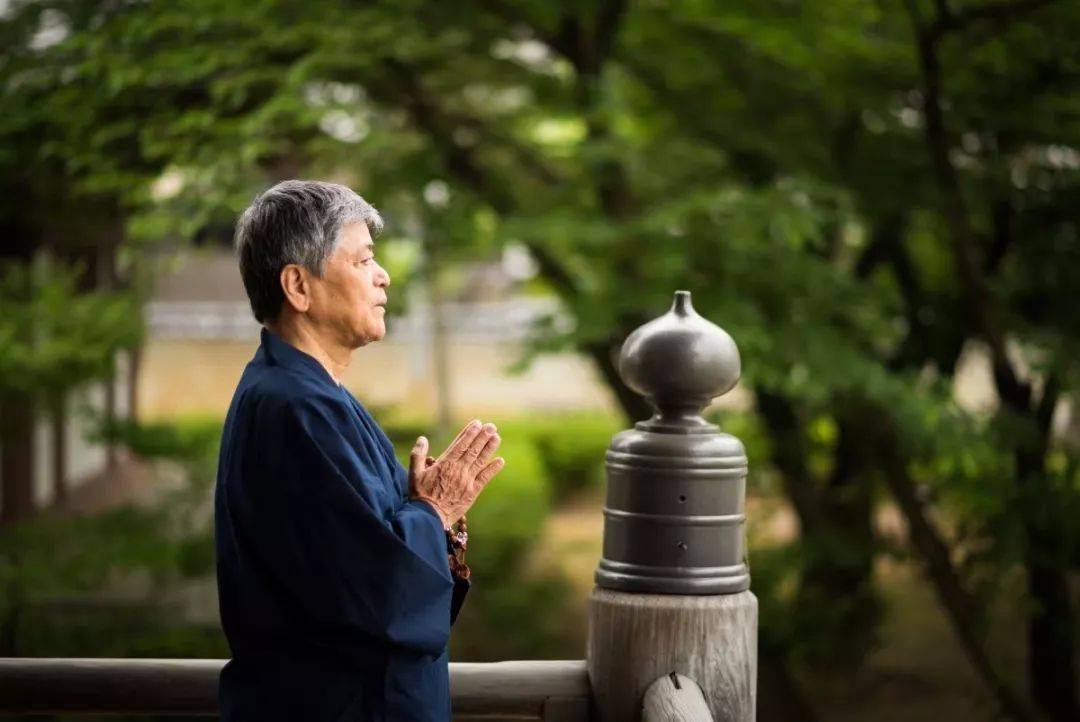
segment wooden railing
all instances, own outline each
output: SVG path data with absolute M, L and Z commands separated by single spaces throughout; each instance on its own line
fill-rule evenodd
M 0 658 L 0 714 L 163 714 L 216 716 L 217 712 L 218 677 L 225 660 L 167 659 L 37 658 Z M 548 722 L 583 722 L 589 715 L 589 686 L 585 660 L 558 661 L 510 661 L 490 663 L 450 663 L 451 702 L 456 720 L 487 719 L 544 720 Z
M 708 400 L 729 390 L 737 381 L 741 365 L 733 339 L 693 311 L 688 291 L 678 291 L 670 312 L 636 330 L 624 345 L 618 367 L 626 382 L 654 402 L 657 415 L 614 437 L 606 458 L 607 480 L 604 551 L 589 602 L 587 660 L 450 664 L 451 701 L 455 719 L 521 719 L 580 722 L 592 716 L 599 722 L 641 719 L 645 722 L 753 722 L 756 716 L 758 602 L 750 589 L 744 549 L 746 458 L 742 443 L 703 420 L 699 414 Z M 211 660 L 36 659 L 0 659 L 0 713 L 136 713 L 216 715 L 218 677 L 224 662 Z

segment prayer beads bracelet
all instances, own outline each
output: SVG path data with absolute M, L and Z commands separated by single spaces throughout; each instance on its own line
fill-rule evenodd
M 466 515 L 462 516 L 456 523 L 457 528 L 455 532 L 455 524 L 451 524 L 450 528 L 445 530 L 447 537 L 447 548 L 450 570 L 453 576 L 462 579 L 470 579 L 471 571 L 465 561 L 465 554 L 468 539 Z

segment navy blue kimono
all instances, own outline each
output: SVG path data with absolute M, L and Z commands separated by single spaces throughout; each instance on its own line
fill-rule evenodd
M 455 580 L 449 572 L 446 537 L 436 511 L 427 503 L 407 499 L 408 473 L 396 459 L 390 441 L 364 407 L 314 359 L 265 329 L 260 347 L 242 375 L 224 425 L 215 496 L 215 525 L 220 613 L 232 656 L 220 675 L 219 703 L 223 722 L 384 720 L 447 722 L 451 719 L 447 647 L 451 624 L 468 589 L 468 581 Z

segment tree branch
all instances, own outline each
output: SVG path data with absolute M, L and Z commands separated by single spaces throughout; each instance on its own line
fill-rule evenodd
M 608 0 L 602 4 L 597 14 L 594 32 L 595 53 L 598 71 L 609 56 L 619 29 L 627 5 L 626 0 Z
M 627 5 L 626 0 L 606 0 L 600 7 L 593 18 L 592 31 L 588 32 L 584 27 L 580 16 L 565 12 L 561 14 L 557 29 L 553 32 L 529 16 L 520 8 L 499 0 L 479 0 L 480 6 L 507 21 L 524 25 L 538 38 L 570 62 L 580 75 L 597 77 L 609 55 Z
M 882 463 L 886 482 L 908 524 L 910 539 L 924 561 L 925 570 L 969 661 L 983 681 L 993 692 L 1003 711 L 1018 722 L 1033 722 L 1041 718 L 1021 695 L 1017 694 L 998 673 L 985 647 L 984 636 L 979 630 L 981 623 L 977 602 L 965 589 L 951 559 L 948 544 L 928 517 L 899 447 L 899 441 L 888 414 L 882 410 L 880 427 L 879 456 Z
M 1014 237 L 1012 230 L 1013 209 L 1009 200 L 1002 198 L 994 201 L 991 208 L 993 238 L 989 252 L 986 259 L 986 269 L 988 273 L 992 273 L 997 269 L 1012 245 Z
M 516 211 L 517 205 L 507 185 L 494 180 L 472 150 L 455 143 L 452 136 L 455 116 L 444 109 L 424 88 L 420 78 L 413 69 L 397 60 L 386 60 L 387 73 L 396 79 L 391 90 L 383 88 L 376 89 L 405 108 L 414 124 L 427 134 L 442 157 L 446 171 L 460 182 L 488 200 L 499 213 L 508 214 Z M 540 267 L 541 273 L 562 297 L 571 297 L 578 292 L 577 283 L 572 273 L 545 248 L 537 243 L 527 243 L 528 248 Z M 541 165 L 538 158 L 533 168 L 541 182 L 551 184 L 558 183 L 558 176 Z M 483 127 L 479 120 L 470 117 L 469 122 L 475 127 Z
M 957 11 L 951 11 L 943 0 L 936 0 L 936 13 L 935 22 L 926 29 L 928 36 L 935 41 L 950 33 L 961 31 L 973 24 L 981 22 L 992 22 L 1001 23 L 1053 4 L 1058 0 L 1010 0 L 1003 2 L 992 2 L 977 6 L 969 6 Z
M 961 189 L 959 177 L 949 158 L 952 142 L 944 121 L 941 99 L 942 91 L 941 71 L 936 44 L 939 36 L 921 27 L 913 0 L 905 0 L 914 27 L 921 78 L 924 116 L 924 137 L 931 160 L 934 176 L 943 200 L 943 211 L 947 224 L 967 315 L 979 334 L 989 345 L 995 378 L 1004 401 L 1016 410 L 1027 410 L 1030 399 L 1030 387 L 1019 376 L 1007 354 L 1006 338 L 996 297 L 991 291 L 984 275 L 984 265 L 971 225 L 968 208 Z
M 1044 445 L 1048 445 L 1053 417 L 1061 392 L 1061 384 L 1058 374 L 1051 372 L 1045 382 L 1043 392 L 1035 411 L 1035 419 L 1041 438 L 1045 439 Z
M 801 531 L 804 536 L 820 533 L 824 527 L 825 521 L 820 498 L 815 489 L 809 468 L 807 451 L 794 405 L 787 397 L 758 385 L 754 390 L 755 405 L 765 424 L 773 441 L 771 453 L 771 460 L 778 470 L 787 495 L 792 502 L 800 522 Z

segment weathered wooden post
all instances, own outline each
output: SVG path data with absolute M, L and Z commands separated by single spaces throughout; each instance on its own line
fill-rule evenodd
M 714 721 L 751 722 L 755 719 L 757 660 L 757 599 L 749 590 L 750 578 L 745 556 L 745 487 L 747 461 L 741 441 L 701 419 L 700 413 L 713 398 L 732 389 L 740 375 L 740 356 L 731 336 L 693 311 L 689 291 L 677 291 L 670 312 L 633 331 L 622 348 L 618 371 L 628 386 L 649 399 L 657 414 L 614 437 L 606 455 L 606 492 L 603 551 L 590 601 L 587 665 L 597 718 L 602 722 L 640 720 L 646 689 L 650 692 L 650 709 L 662 707 L 654 700 L 683 676 L 699 686 Z

